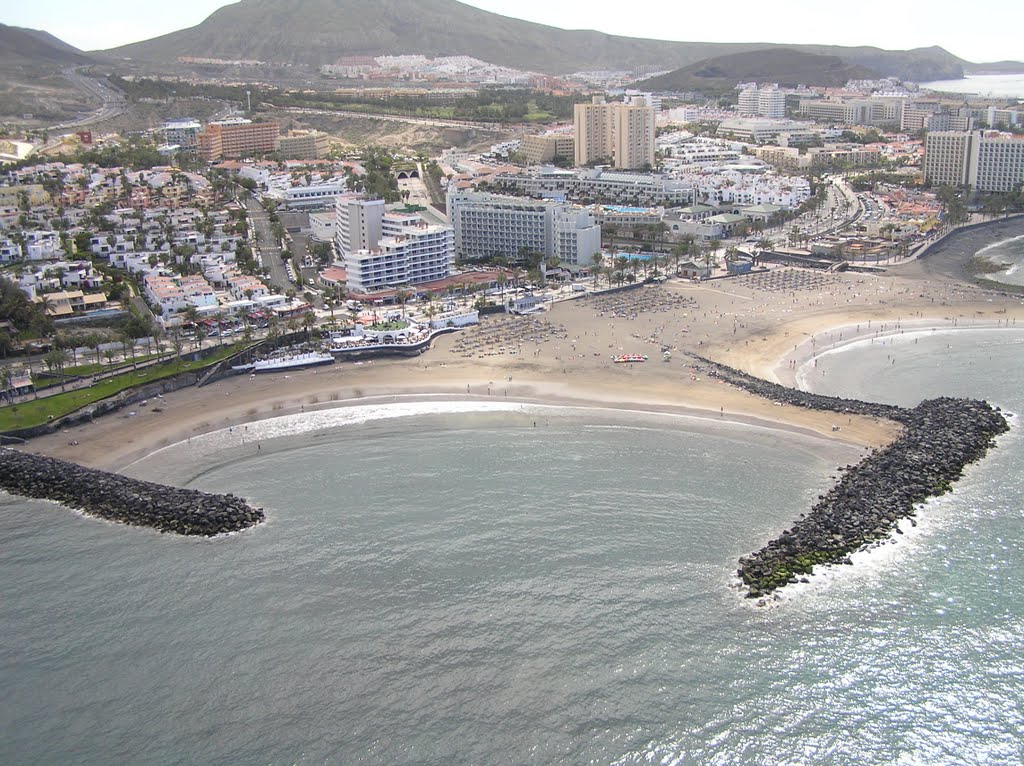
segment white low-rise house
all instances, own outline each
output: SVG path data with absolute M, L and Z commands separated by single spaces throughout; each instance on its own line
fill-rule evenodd
M 159 257 L 166 253 L 152 252 L 123 252 L 119 253 L 112 253 L 110 258 L 112 266 L 128 271 L 134 274 L 146 274 L 152 272 L 160 271 Z
M 319 242 L 329 242 L 333 240 L 335 231 L 336 211 L 333 209 L 319 212 L 310 212 L 309 217 L 312 239 Z
M 479 311 L 466 309 L 457 311 L 442 313 L 430 319 L 429 324 L 432 329 L 442 329 L 448 327 L 462 327 L 479 324 Z
M 269 294 L 256 297 L 253 300 L 261 310 L 270 310 L 276 308 L 280 308 L 288 305 L 289 301 L 286 295 L 276 294 Z
M 26 258 L 30 261 L 52 260 L 64 257 L 69 254 L 65 252 L 61 245 L 59 234 L 54 231 L 26 231 L 24 234 L 25 242 L 23 250 Z
M 755 160 L 757 165 L 735 166 L 691 174 L 681 174 L 682 178 L 696 189 L 700 199 L 713 204 L 753 205 L 768 204 L 777 205 L 790 209 L 797 207 L 810 197 L 810 185 L 808 180 L 799 176 L 777 175 L 764 163 Z
M 246 164 L 238 172 L 239 177 L 251 180 L 265 188 L 269 182 L 275 167 L 273 163 L 265 163 L 263 164 Z
M 24 258 L 21 246 L 18 242 L 10 239 L 0 240 L 0 262 L 9 263 L 20 261 Z
M 249 275 L 239 274 L 240 275 L 228 277 L 228 291 L 235 300 L 250 299 L 254 299 L 268 295 L 270 291 L 265 284 L 258 279 Z
M 282 204 L 289 209 L 327 209 L 333 207 L 338 197 L 347 195 L 350 191 L 346 182 L 343 178 L 323 181 L 316 181 L 308 185 L 289 186 L 285 188 L 272 188 L 266 196 Z
M 134 243 L 123 235 L 117 234 L 109 234 L 107 235 L 99 235 L 91 237 L 90 242 L 90 249 L 94 254 L 106 256 L 110 257 L 112 253 L 122 253 L 133 252 L 135 248 Z
M 212 287 L 200 276 L 175 277 L 157 272 L 144 275 L 143 283 L 147 298 L 154 307 L 159 307 L 162 320 L 166 321 L 176 314 L 191 306 L 201 309 L 217 308 L 218 302 Z
M 257 309 L 258 305 L 255 300 L 244 299 L 227 302 L 221 305 L 221 309 L 226 313 L 233 316 L 244 316 L 251 313 Z
M 523 174 L 501 174 L 494 177 L 494 184 L 499 190 L 536 197 L 567 198 L 585 200 L 602 200 L 625 204 L 655 205 L 660 204 L 671 205 L 688 204 L 695 201 L 695 190 L 684 181 L 661 174 L 612 171 L 599 168 L 570 171 L 546 166 Z

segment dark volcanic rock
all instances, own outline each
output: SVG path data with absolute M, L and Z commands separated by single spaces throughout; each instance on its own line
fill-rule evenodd
M 753 393 L 796 406 L 891 419 L 904 425 L 903 433 L 887 447 L 875 451 L 844 473 L 835 486 L 789 528 L 759 551 L 740 559 L 738 573 L 751 597 L 762 596 L 811 572 L 816 564 L 849 563 L 848 554 L 889 537 L 901 519 L 912 517 L 919 503 L 950 490 L 967 465 L 982 458 L 994 443 L 994 437 L 1008 430 L 1008 424 L 998 409 L 983 401 L 949 398 L 927 400 L 912 409 L 807 393 L 765 381 L 697 356 L 701 370 Z
M 232 495 L 211 494 L 138 480 L 56 459 L 0 447 L 0 488 L 22 496 L 53 500 L 104 519 L 132 525 L 150 526 L 161 531 L 187 535 L 209 536 L 243 529 L 259 523 L 265 519 L 262 510 L 253 508 L 243 500 Z

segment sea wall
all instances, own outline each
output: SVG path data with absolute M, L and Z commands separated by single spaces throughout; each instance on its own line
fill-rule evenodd
M 96 418 L 106 415 L 142 401 L 152 399 L 159 395 L 165 394 L 195 385 L 201 376 L 199 372 L 190 371 L 121 391 L 105 399 L 92 403 L 50 422 L 27 428 L 8 431 L 4 435 L 21 439 L 29 439 L 90 422 Z
M 888 418 L 904 425 L 901 435 L 886 447 L 874 451 L 855 466 L 846 466 L 839 481 L 787 530 L 759 550 L 740 559 L 737 573 L 751 597 L 760 597 L 810 574 L 818 564 L 850 563 L 849 554 L 891 537 L 902 519 L 914 517 L 922 502 L 949 491 L 966 466 L 981 459 L 993 445 L 995 437 L 1010 428 L 1000 411 L 983 401 L 947 397 L 925 401 L 912 409 L 805 393 L 765 381 L 697 356 L 699 370 L 751 392 L 777 401 L 820 410 Z
M 0 448 L 0 489 L 27 497 L 52 500 L 107 520 L 131 525 L 144 526 L 183 535 L 208 536 L 245 529 L 263 521 L 265 513 L 233 495 L 211 494 L 138 480 L 56 459 L 7 448 Z

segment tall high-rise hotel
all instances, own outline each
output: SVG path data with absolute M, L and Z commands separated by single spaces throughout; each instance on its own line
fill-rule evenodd
M 580 166 L 599 161 L 608 161 L 617 169 L 638 169 L 655 166 L 655 111 L 643 97 L 633 97 L 625 102 L 606 102 L 603 96 L 594 96 L 592 103 L 576 104 L 574 110 L 576 147 L 575 152 L 575 164 Z
M 1024 184 L 1024 138 L 987 131 L 934 131 L 927 133 L 923 166 L 925 178 L 929 183 L 937 185 L 967 186 L 980 192 L 1019 192 Z

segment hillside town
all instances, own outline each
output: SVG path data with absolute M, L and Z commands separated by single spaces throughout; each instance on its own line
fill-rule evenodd
M 739 0 L 725 7 L 646 0 L 630 4 L 482 0 L 193 0 L 177 3 L 6 3 L 0 18 L 0 660 L 0 764 L 222 764 L 1024 764 L 1020 646 L 1024 631 L 1024 454 L 1020 435 L 1024 357 L 1024 64 L 1019 0 L 949 8 L 933 3 L 806 8 Z
M 22 292 L 36 316 L 32 322 L 5 320 L 0 335 L 5 355 L 25 359 L 7 367 L 5 397 L 65 386 L 69 358 L 92 352 L 115 369 L 157 345 L 187 352 L 323 327 L 333 349 L 364 350 L 384 343 L 418 346 L 434 330 L 467 326 L 491 310 L 528 313 L 602 289 L 660 279 L 706 280 L 780 268 L 880 270 L 909 258 L 957 224 L 1021 210 L 1024 175 L 1024 107 L 990 100 L 964 100 L 893 79 L 850 81 L 841 89 L 745 82 L 715 102 L 696 103 L 695 94 L 631 90 L 628 76 L 554 80 L 516 74 L 467 57 L 396 56 L 340 60 L 322 71 L 373 100 L 396 78 L 413 78 L 423 91 L 403 90 L 400 98 L 466 97 L 451 88 L 460 78 L 474 87 L 529 87 L 570 95 L 571 119 L 534 127 L 506 125 L 508 137 L 490 145 L 446 149 L 438 155 L 375 147 L 343 149 L 329 133 L 247 115 L 250 103 L 236 105 L 229 116 L 203 121 L 183 114 L 143 132 L 111 135 L 78 130 L 44 146 L 29 136 L 5 139 L 0 191 L 0 262 L 5 280 Z

